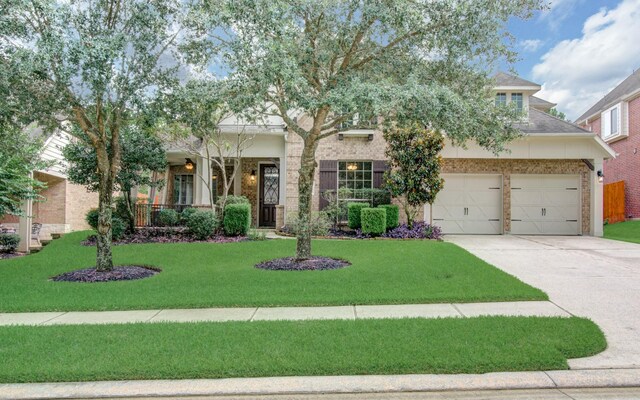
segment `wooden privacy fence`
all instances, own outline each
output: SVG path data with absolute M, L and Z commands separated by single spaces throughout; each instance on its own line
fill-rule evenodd
M 625 189 L 624 180 L 604 185 L 604 220 L 610 223 L 615 223 L 625 221 Z

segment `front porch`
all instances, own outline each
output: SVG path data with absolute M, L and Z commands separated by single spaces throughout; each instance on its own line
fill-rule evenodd
M 231 181 L 233 170 L 233 162 L 228 162 L 224 172 L 215 163 L 205 157 L 197 156 L 181 151 L 172 151 L 167 154 L 169 165 L 164 174 L 165 186 L 156 194 L 152 194 L 153 204 L 179 209 L 189 207 L 207 208 L 215 204 L 224 192 L 223 173 L 231 184 L 228 195 L 247 197 L 251 205 L 252 226 L 257 227 L 273 228 L 284 221 L 284 213 L 286 178 L 286 162 L 285 151 L 286 141 L 284 135 L 257 135 L 252 146 L 244 152 L 239 161 L 239 168 L 235 178 Z

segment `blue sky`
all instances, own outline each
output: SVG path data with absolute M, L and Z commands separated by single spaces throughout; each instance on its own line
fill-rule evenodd
M 558 109 L 567 113 L 568 118 L 575 119 L 636 69 L 640 68 L 640 0 L 552 0 L 548 11 L 539 13 L 530 20 L 513 19 L 509 24 L 509 31 L 516 37 L 516 47 L 521 60 L 513 66 L 521 77 L 543 85 L 539 97 L 558 103 Z

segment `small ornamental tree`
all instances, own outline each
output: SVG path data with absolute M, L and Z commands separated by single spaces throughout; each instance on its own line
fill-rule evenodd
M 114 182 L 114 190 L 121 190 L 125 201 L 127 218 L 127 229 L 130 233 L 135 229 L 134 209 L 136 200 L 132 195 L 133 188 L 141 186 L 160 187 L 164 184 L 163 180 L 152 180 L 153 172 L 164 172 L 167 165 L 166 155 L 163 143 L 155 136 L 135 125 L 130 125 L 123 130 L 120 136 L 121 164 Z M 96 151 L 87 141 L 75 140 L 63 149 L 63 155 L 69 163 L 67 170 L 68 179 L 74 183 L 86 186 L 88 190 L 94 192 L 99 190 L 99 182 Z M 83 137 L 82 132 L 76 132 L 75 137 Z
M 224 54 L 223 61 L 230 78 L 242 82 L 260 105 L 265 105 L 263 114 L 281 117 L 290 135 L 302 144 L 298 177 L 298 219 L 301 228 L 297 233 L 296 258 L 305 259 L 311 256 L 312 187 L 317 166 L 316 153 L 321 141 L 348 129 L 371 127 L 382 117 L 406 112 L 423 111 L 429 125 L 446 132 L 455 143 L 462 143 L 472 138 L 487 149 L 500 150 L 504 143 L 517 136 L 513 118 L 500 114 L 501 110 L 488 101 L 491 84 L 488 74 L 501 60 L 514 61 L 516 55 L 510 48 L 506 25 L 511 17 L 528 17 L 543 5 L 541 0 L 442 0 L 420 1 L 395 0 L 381 1 L 305 0 L 222 0 L 202 3 L 203 10 L 211 17 L 197 21 Z M 412 106 L 423 98 L 430 107 L 417 110 Z
M 384 137 L 387 143 L 386 155 L 391 168 L 385 173 L 384 178 L 385 185 L 394 197 L 398 198 L 403 206 L 408 226 L 412 227 L 420 207 L 427 203 L 432 204 L 443 185 L 443 179 L 439 177 L 443 158 L 439 155 L 444 146 L 444 140 L 442 134 L 419 123 L 413 123 L 407 126 L 401 127 L 390 124 L 384 128 Z
M 121 134 L 131 122 L 132 115 L 154 96 L 156 91 L 175 86 L 182 57 L 174 56 L 179 48 L 195 50 L 199 47 L 188 45 L 200 40 L 201 35 L 196 36 L 186 28 L 185 17 L 190 11 L 192 3 L 178 0 L 76 0 L 72 1 L 31 0 L 29 1 L 0 1 L 0 54 L 10 62 L 19 79 L 15 84 L 16 92 L 22 93 L 20 100 L 25 114 L 47 129 L 72 127 L 69 132 L 82 132 L 82 139 L 95 150 L 97 165 L 96 172 L 100 214 L 97 232 L 96 271 L 108 271 L 113 269 L 111 246 L 112 232 L 112 197 L 122 158 Z

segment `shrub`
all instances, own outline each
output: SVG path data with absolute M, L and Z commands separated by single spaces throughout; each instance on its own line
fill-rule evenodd
M 218 225 L 218 221 L 214 212 L 210 210 L 198 210 L 191 214 L 187 222 L 187 227 L 190 233 L 198 240 L 206 240 L 214 234 Z
M 193 207 L 188 207 L 183 210 L 180 215 L 180 222 L 182 225 L 186 225 L 188 220 L 191 215 L 198 211 L 198 209 Z
M 125 222 L 120 218 L 116 216 L 112 216 L 112 239 L 114 240 L 118 240 L 122 238 L 123 237 L 127 227 Z
M 94 208 L 89 210 L 86 214 L 85 219 L 88 225 L 92 228 L 97 231 L 99 214 L 99 210 L 96 208 Z
M 158 220 L 160 225 L 168 227 L 175 226 L 180 222 L 180 216 L 176 210 L 172 209 L 160 209 L 158 216 Z
M 384 204 L 377 207 L 385 209 L 386 213 L 386 229 L 389 230 L 396 228 L 399 224 L 399 208 L 397 205 L 389 204 Z
M 249 240 L 256 241 L 263 241 L 267 239 L 266 237 L 266 233 L 262 231 L 260 231 L 256 229 L 251 229 L 248 234 L 247 236 Z
M 20 237 L 18 234 L 10 233 L 2 233 L 0 236 L 0 252 L 5 253 L 12 253 L 16 251 L 18 247 L 20 241 Z
M 328 236 L 332 223 L 326 213 L 322 212 L 312 213 L 310 221 L 311 236 Z M 297 214 L 293 213 L 288 216 L 286 225 L 284 231 L 291 234 L 297 235 L 301 227 L 298 216 Z
M 250 202 L 248 198 L 244 196 L 238 196 L 230 195 L 226 197 L 225 207 L 226 209 L 226 205 L 235 204 L 250 204 Z M 222 203 L 223 197 L 220 197 L 217 201 L 216 205 L 220 208 Z
M 246 235 L 249 229 L 251 221 L 251 209 L 250 204 L 244 203 L 237 203 L 233 204 L 229 204 L 225 206 L 223 226 L 226 235 L 231 236 Z
M 386 210 L 383 208 L 362 208 L 361 211 L 361 215 L 362 233 L 367 234 L 376 235 L 380 235 L 386 232 Z
M 361 227 L 361 210 L 364 208 L 368 208 L 371 206 L 367 203 L 359 202 L 353 202 L 347 204 L 348 212 L 348 224 L 349 228 L 353 229 L 357 229 Z
M 114 202 L 115 206 L 114 216 L 116 216 L 126 222 L 130 219 L 130 217 L 126 200 L 123 196 L 120 196 L 115 198 Z

